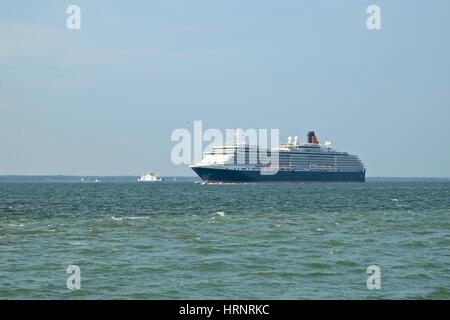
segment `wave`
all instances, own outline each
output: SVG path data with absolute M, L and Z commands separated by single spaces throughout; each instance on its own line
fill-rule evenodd
M 442 287 L 440 287 L 433 290 L 433 291 L 423 296 L 424 299 L 432 299 L 437 300 L 442 299 L 446 299 L 446 300 L 450 298 L 450 293 L 449 289 Z
M 24 224 L 8 224 L 8 227 L 11 228 L 24 227 Z
M 217 211 L 213 213 L 211 218 L 208 220 L 215 220 L 217 216 L 218 217 L 220 218 L 225 217 L 225 212 L 223 211 Z
M 119 217 L 111 216 L 111 219 L 115 221 L 132 220 L 136 220 L 147 219 L 150 217 L 144 216 L 127 216 Z
M 410 249 L 419 248 L 424 248 L 428 247 L 428 245 L 422 241 L 416 240 L 414 241 L 408 242 L 403 244 L 402 247 L 407 248 L 412 248 Z

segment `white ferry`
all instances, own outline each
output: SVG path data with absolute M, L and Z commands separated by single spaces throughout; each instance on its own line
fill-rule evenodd
M 163 178 L 158 176 L 151 172 L 148 172 L 142 175 L 142 176 L 138 178 L 138 182 L 162 182 L 163 180 Z

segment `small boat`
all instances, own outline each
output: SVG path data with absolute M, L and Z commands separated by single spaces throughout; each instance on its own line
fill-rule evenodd
M 138 182 L 162 182 L 163 180 L 163 178 L 158 176 L 151 172 L 148 172 L 142 175 L 142 176 L 138 178 Z

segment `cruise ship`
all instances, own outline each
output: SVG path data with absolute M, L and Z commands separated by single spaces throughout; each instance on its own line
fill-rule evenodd
M 235 141 L 233 145 L 214 146 L 212 150 L 204 153 L 204 158 L 200 162 L 189 166 L 203 180 L 207 182 L 307 182 L 311 181 L 322 182 L 364 182 L 366 170 L 364 165 L 358 156 L 344 152 L 335 151 L 331 146 L 331 142 L 327 141 L 321 146 L 313 130 L 307 133 L 307 143 L 299 143 L 298 137 L 289 137 L 288 142 L 270 150 L 265 150 L 257 146 L 251 147 L 248 143 Z M 277 155 L 276 167 L 263 160 Z M 264 153 L 268 156 L 263 158 Z

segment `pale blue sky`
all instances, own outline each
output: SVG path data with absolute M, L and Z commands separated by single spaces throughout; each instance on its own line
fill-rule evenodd
M 137 175 L 148 169 L 167 175 L 191 175 L 189 168 L 172 165 L 170 132 L 202 119 L 206 128 L 279 128 L 282 141 L 289 135 L 298 135 L 303 140 L 308 130 L 314 129 L 320 140 L 331 139 L 336 149 L 358 154 L 366 164 L 368 176 L 450 176 L 450 42 L 450 1 L 378 1 L 220 0 L 100 1 L 26 1 L 3 2 L 0 12 L 0 174 Z M 82 29 L 77 31 L 66 30 L 66 7 L 71 4 L 80 5 L 82 13 Z M 382 31 L 369 31 L 366 27 L 366 9 L 371 3 L 381 6 Z

